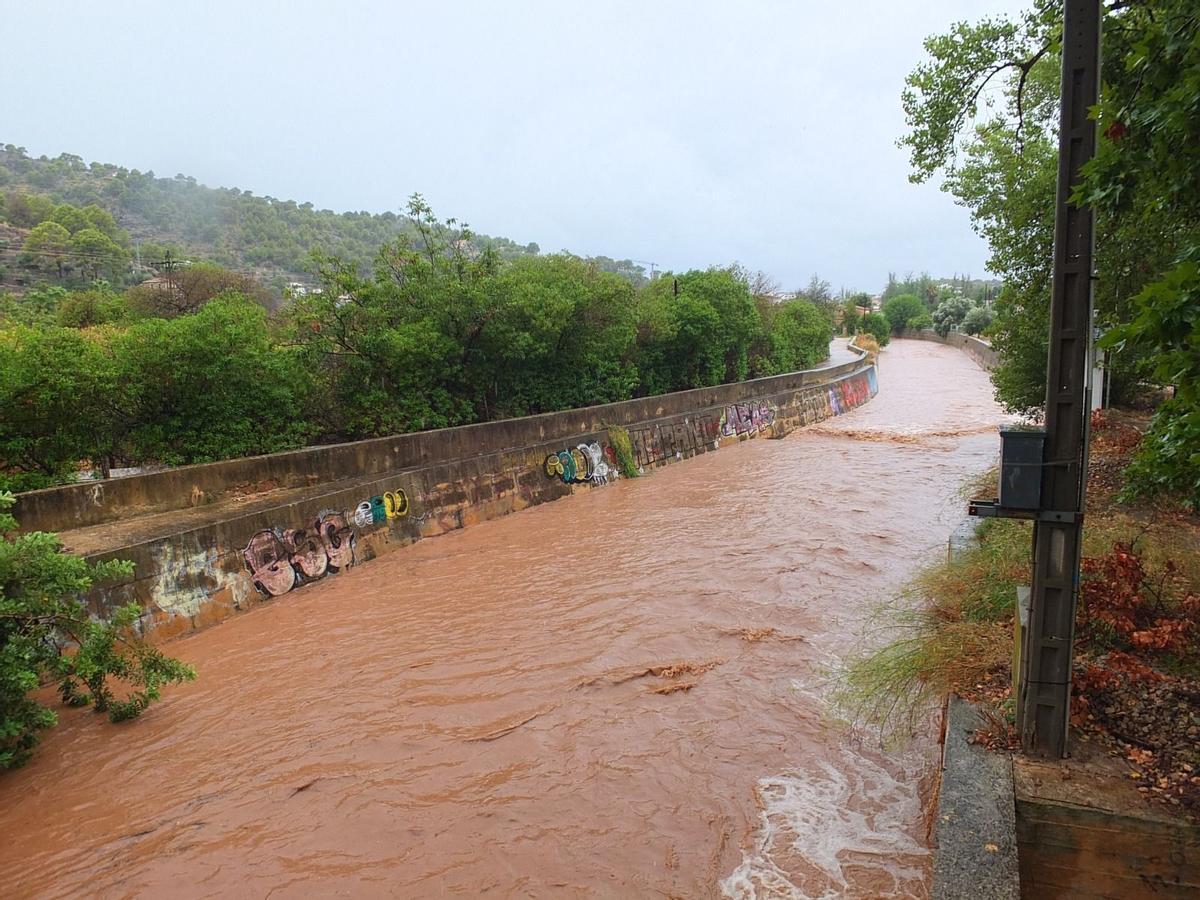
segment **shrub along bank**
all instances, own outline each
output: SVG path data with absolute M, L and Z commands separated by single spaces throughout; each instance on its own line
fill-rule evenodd
M 806 369 L 825 358 L 833 329 L 828 315 L 804 299 L 778 303 L 753 295 L 747 274 L 734 266 L 664 275 L 642 287 L 569 254 L 504 259 L 473 242 L 471 234 L 451 221 L 438 221 L 419 197 L 408 206 L 415 233 L 383 248 L 372 274 L 333 257 L 319 261 L 322 290 L 302 296 L 272 315 L 241 276 L 214 268 L 120 294 L 102 283 L 74 294 L 58 287 L 0 301 L 0 485 L 25 490 L 68 480 L 83 459 L 102 471 L 113 465 L 184 464 L 565 409 Z

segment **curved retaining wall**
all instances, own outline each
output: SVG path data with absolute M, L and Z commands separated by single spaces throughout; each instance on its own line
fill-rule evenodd
M 959 347 L 982 368 L 989 371 L 997 365 L 998 355 L 988 342 L 959 332 L 950 332 L 945 338 L 932 329 L 922 329 L 920 330 L 906 330 L 903 336 L 907 338 L 931 341 Z
M 582 409 L 222 462 L 18 494 L 16 513 L 23 530 L 59 531 L 66 549 L 92 560 L 129 559 L 136 565 L 132 579 L 95 586 L 86 599 L 99 616 L 133 600 L 143 608 L 142 630 L 160 640 L 195 629 L 418 540 L 583 490 L 600 489 L 618 478 L 614 452 L 608 444 L 608 426 L 627 428 L 637 462 L 643 471 L 759 436 L 780 436 L 795 428 L 842 413 L 868 400 L 877 392 L 876 369 L 861 359 L 837 366 Z

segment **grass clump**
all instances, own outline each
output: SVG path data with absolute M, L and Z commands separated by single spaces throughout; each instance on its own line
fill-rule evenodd
M 614 451 L 618 468 L 622 477 L 629 478 L 636 478 L 639 474 L 639 470 L 633 450 L 628 431 L 622 427 L 610 424 L 607 428 L 608 440 Z
M 1028 523 L 1003 520 L 986 522 L 979 542 L 952 559 L 932 564 L 919 573 L 896 599 L 879 610 L 872 624 L 888 636 L 887 642 L 848 661 L 837 699 L 857 720 L 870 721 L 892 736 L 911 729 L 934 699 L 950 691 L 969 694 L 981 683 L 991 680 L 1011 666 L 1012 628 L 1016 587 L 1028 581 L 1030 544 Z
M 878 357 L 880 346 L 875 336 L 867 332 L 860 332 L 850 341 L 850 345 L 866 352 L 868 362 L 873 363 Z

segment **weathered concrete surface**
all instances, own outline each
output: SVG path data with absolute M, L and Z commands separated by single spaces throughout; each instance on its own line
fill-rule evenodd
M 1162 806 L 1150 804 L 1140 795 L 1128 774 L 1135 767 L 1113 758 L 1076 735 L 1071 744 L 1072 758 L 1060 762 L 1018 758 L 1014 762 L 1017 837 L 1019 842 L 1022 896 L 1029 898 L 1181 898 L 1200 897 L 1200 827 Z
M 1020 896 L 1011 759 L 1007 755 L 991 753 L 981 747 L 968 743 L 968 738 L 981 725 L 973 706 L 952 694 L 948 706 L 936 829 L 936 846 L 932 893 L 933 900 L 956 900 L 961 897 L 976 900 L 1015 900 Z
M 903 336 L 912 339 L 926 340 L 955 346 L 961 349 L 982 368 L 989 371 L 997 365 L 998 355 L 989 343 L 978 338 L 957 332 L 950 332 L 944 338 L 933 329 L 907 330 Z
M 126 559 L 135 562 L 133 578 L 96 586 L 86 599 L 98 614 L 105 615 L 116 605 L 135 601 L 143 610 L 142 629 L 163 640 L 221 620 L 234 612 L 418 540 L 604 484 L 615 476 L 617 466 L 598 455 L 596 467 L 586 461 L 589 447 L 600 453 L 610 424 L 626 427 L 639 466 L 646 470 L 758 436 L 774 436 L 838 414 L 868 400 L 877 390 L 875 368 L 857 361 L 789 375 L 584 409 L 219 463 L 29 493 L 19 497 L 22 528 L 58 531 L 66 548 L 91 560 Z M 563 466 L 587 474 L 570 479 Z

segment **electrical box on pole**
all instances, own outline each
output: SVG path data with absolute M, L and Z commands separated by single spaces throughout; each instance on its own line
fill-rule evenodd
M 1082 166 L 1095 155 L 1096 125 L 1088 110 L 1099 102 L 1101 0 L 1065 0 L 1064 11 L 1059 147 L 1044 432 L 1027 438 L 1008 437 L 1002 444 L 1002 478 L 1012 478 L 1009 495 L 1021 498 L 1021 506 L 1004 502 L 1004 489 L 997 501 L 973 501 L 970 514 L 1033 519 L 1034 523 L 1032 583 L 1028 623 L 1021 652 L 1018 693 L 1018 725 L 1025 752 L 1054 759 L 1066 755 L 1083 512 L 1087 472 L 1087 450 L 1090 409 L 1088 390 L 1091 363 L 1094 221 L 1091 208 L 1070 204 L 1070 195 L 1080 179 Z M 1040 489 L 1036 510 L 1028 507 L 1030 449 L 1036 440 L 1041 446 Z

